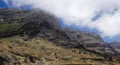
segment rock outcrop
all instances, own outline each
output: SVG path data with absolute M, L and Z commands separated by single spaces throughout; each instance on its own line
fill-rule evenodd
M 110 43 L 110 44 L 116 51 L 120 53 L 120 42 L 114 42 Z
M 104 41 L 99 35 L 95 33 L 82 31 L 71 29 L 65 29 L 65 32 L 68 37 L 72 40 L 77 42 L 82 45 L 87 49 L 96 51 L 102 53 L 114 53 L 112 54 L 117 53 L 114 49 L 115 48 L 113 48 L 108 44 L 105 42 Z

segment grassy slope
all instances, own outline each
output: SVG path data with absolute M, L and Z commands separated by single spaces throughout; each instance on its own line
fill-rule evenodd
M 14 37 L 6 38 L 2 38 L 2 43 L 0 43 L 0 55 L 1 57 L 5 57 L 9 58 L 9 62 L 5 62 L 6 65 L 21 65 L 19 64 L 24 65 L 39 65 L 37 64 L 42 63 L 44 65 L 53 65 L 70 64 L 77 64 L 94 65 L 119 65 L 119 63 L 115 62 L 108 61 L 104 61 L 104 58 L 101 56 L 94 54 L 92 54 L 86 51 L 78 49 L 67 49 L 60 46 L 56 46 L 56 45 L 42 38 L 34 38 L 30 40 L 26 41 L 21 37 L 16 36 Z

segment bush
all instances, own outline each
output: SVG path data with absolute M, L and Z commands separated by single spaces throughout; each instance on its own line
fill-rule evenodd
M 0 24 L 0 36 L 2 36 L 11 35 L 16 33 L 20 27 L 20 25 L 16 24 Z

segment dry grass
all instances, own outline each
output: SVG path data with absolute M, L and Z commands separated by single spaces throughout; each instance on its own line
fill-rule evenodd
M 77 64 L 94 65 L 112 65 L 110 64 L 116 65 L 120 65 L 119 63 L 111 62 L 107 61 L 93 60 L 96 59 L 103 59 L 101 60 L 105 59 L 101 56 L 95 55 L 97 54 L 92 54 L 88 52 L 78 49 L 65 49 L 64 47 L 58 46 L 42 38 L 36 38 L 26 41 L 21 37 L 19 37 L 15 36 L 17 37 L 6 38 L 2 39 L 2 44 L 0 44 L 0 53 L 1 57 L 3 55 L 7 56 L 11 59 L 10 62 L 11 63 L 6 63 L 6 65 L 13 65 L 15 63 L 15 59 L 16 57 L 16 61 L 20 63 L 22 65 L 37 65 L 41 63 L 44 65 L 53 65 L 70 64 Z M 32 60 L 29 58 L 32 57 Z

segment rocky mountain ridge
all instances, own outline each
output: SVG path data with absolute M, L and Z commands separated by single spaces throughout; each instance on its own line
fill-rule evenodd
M 14 28 L 9 30 L 5 30 L 0 32 L 1 34 L 0 36 L 3 37 L 11 35 L 19 34 L 20 35 L 25 36 L 29 38 L 31 38 L 35 36 L 42 35 L 47 38 L 48 37 L 53 38 L 53 40 L 52 41 L 57 43 L 57 45 L 61 45 L 69 47 L 77 47 L 82 46 L 87 49 L 99 52 L 100 53 L 109 53 L 113 54 L 117 53 L 110 45 L 105 43 L 103 39 L 98 35 L 94 33 L 85 32 L 77 30 L 66 28 L 67 29 L 62 29 L 62 28 L 59 23 L 58 21 L 59 21 L 56 17 L 48 13 L 41 10 L 32 10 L 34 11 L 30 10 L 26 11 L 26 10 L 24 11 L 15 9 L 11 10 L 13 9 L 2 9 L 0 10 L 1 22 L 1 27 L 2 29 L 2 25 L 6 25 L 6 28 L 8 25 L 8 28 L 14 26 L 17 26 Z M 64 43 L 60 42 L 61 40 L 62 42 L 63 39 Z M 16 27 L 17 27 L 19 28 L 16 29 Z M 58 41 L 59 39 L 60 41 Z M 4 26 L 3 27 L 4 29 Z
M 115 42 L 117 41 L 110 43 L 110 44 L 116 51 L 120 53 L 120 42 Z
M 10 9 L 0 9 L 0 37 L 2 38 L 14 36 L 19 35 L 17 36 L 23 37 L 26 41 L 31 39 L 34 38 L 41 37 L 59 46 L 62 46 L 66 48 L 70 48 L 85 49 L 83 50 L 87 51 L 100 54 L 101 55 L 107 55 L 112 56 L 116 55 L 118 57 L 117 55 L 119 55 L 119 52 L 118 52 L 111 46 L 105 42 L 104 41 L 100 36 L 94 33 L 87 32 L 73 29 L 69 28 L 62 28 L 60 24 L 59 25 L 59 20 L 53 15 L 52 15 L 47 12 L 40 10 L 26 10 Z

